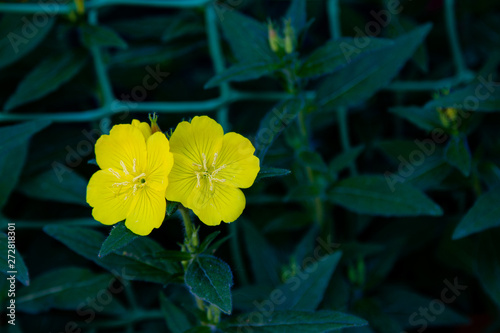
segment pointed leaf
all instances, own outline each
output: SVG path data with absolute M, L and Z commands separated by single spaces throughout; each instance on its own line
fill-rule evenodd
M 24 56 L 36 47 L 47 35 L 54 23 L 54 17 L 44 16 L 48 20 L 39 26 L 35 27 L 32 22 L 37 14 L 30 15 L 9 13 L 8 15 L 3 15 L 0 21 L 0 34 L 2 38 L 0 41 L 0 69 L 16 61 Z
M 14 271 L 17 280 L 19 280 L 23 284 L 27 286 L 30 282 L 28 271 L 23 259 L 17 248 L 13 249 L 9 248 L 9 244 L 16 244 L 15 233 L 8 232 L 7 230 L 7 234 L 0 232 L 0 250 L 2 254 L 0 257 L 0 271 L 8 275 L 13 274 L 8 272 Z M 9 237 L 15 241 L 13 243 L 9 243 Z
M 350 166 L 358 157 L 364 149 L 364 146 L 359 146 L 342 152 L 332 159 L 329 166 L 330 174 L 333 175 L 337 175 L 341 171 Z
M 332 108 L 340 106 L 351 106 L 359 104 L 372 96 L 379 90 L 386 86 L 399 72 L 403 66 L 427 35 L 431 28 L 431 24 L 426 24 L 395 40 L 393 45 L 381 48 L 357 60 L 352 62 L 347 66 L 336 72 L 324 80 L 318 91 L 316 100 L 319 105 L 326 108 Z
M 500 227 L 500 207 L 498 204 L 500 201 L 500 187 L 495 187 L 495 188 L 484 194 L 479 197 L 472 207 L 462 219 L 455 229 L 452 238 L 456 240 L 491 228 Z
M 224 82 L 238 82 L 247 81 L 259 78 L 265 75 L 268 75 L 279 69 L 280 64 L 276 63 L 272 63 L 261 62 L 257 63 L 246 63 L 236 64 L 211 78 L 204 86 L 205 89 L 212 88 L 217 86 Z
M 85 54 L 78 52 L 70 51 L 68 52 L 61 52 L 46 58 L 33 69 L 21 82 L 12 96 L 8 100 L 5 105 L 5 110 L 10 110 L 16 107 L 41 98 L 55 90 L 75 76 L 81 69 L 85 63 L 87 58 Z
M 124 222 L 118 222 L 112 229 L 109 235 L 103 243 L 99 252 L 99 257 L 103 257 L 107 255 L 116 250 L 118 250 L 127 245 L 137 238 L 139 236 L 132 232 L 125 226 Z
M 230 267 L 223 261 L 211 255 L 200 255 L 191 262 L 186 271 L 185 276 L 185 282 L 193 294 L 213 305 L 217 306 L 220 310 L 227 314 L 232 313 L 232 308 L 231 287 L 233 283 L 232 273 Z
M 467 139 L 464 134 L 457 136 L 452 136 L 449 141 L 444 151 L 444 156 L 448 163 L 456 168 L 461 171 L 463 175 L 467 177 L 470 175 L 471 165 L 471 159 L 472 159 L 470 151 L 468 144 Z
M 292 0 L 290 5 L 284 17 L 286 19 L 291 18 L 291 24 L 294 29 L 297 35 L 306 25 L 307 16 L 306 9 L 306 0 Z
M 441 128 L 442 126 L 438 113 L 436 109 L 432 109 L 412 106 L 413 107 L 394 107 L 389 109 L 389 112 L 393 113 L 407 120 L 415 125 L 420 128 L 426 131 L 431 131 L 437 128 Z
M 331 201 L 342 206 L 351 211 L 363 214 L 386 216 L 413 216 L 424 215 L 439 216 L 443 213 L 440 207 L 432 201 L 423 193 L 409 185 L 404 183 L 396 184 L 391 191 L 391 180 L 376 176 L 357 176 L 340 181 L 334 186 L 333 190 L 328 194 Z
M 277 168 L 271 167 L 261 167 L 256 179 L 257 180 L 259 180 L 263 178 L 285 176 L 291 174 L 291 171 L 286 169 Z
M 225 324 L 223 330 L 227 333 L 236 333 L 250 331 L 254 333 L 279 333 L 290 332 L 313 333 L 324 333 L 351 327 L 358 327 L 367 325 L 366 321 L 358 317 L 340 312 L 330 311 L 305 312 L 297 311 L 275 311 L 267 314 L 264 321 L 263 316 L 256 316 L 254 312 L 241 315 L 236 318 L 232 319 Z
M 98 47 L 98 48 L 105 47 L 116 47 L 122 49 L 126 49 L 128 46 L 126 42 L 113 30 L 107 27 L 100 25 L 93 25 L 85 24 L 80 27 L 81 31 L 81 38 L 82 42 L 87 48 Z

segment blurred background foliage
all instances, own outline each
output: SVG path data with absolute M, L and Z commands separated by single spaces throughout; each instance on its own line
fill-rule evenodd
M 1 1 L 0 96 L 0 186 L 2 271 L 7 273 L 7 224 L 15 221 L 17 254 L 16 327 L 8 325 L 5 314 L 0 320 L 1 332 L 211 332 L 332 332 L 500 332 L 500 210 L 500 161 L 498 60 L 500 6 L 492 1 L 298 0 L 237 0 L 215 1 L 196 0 L 44 1 Z M 85 199 L 87 181 L 96 170 L 92 145 L 115 124 L 146 120 L 150 112 L 158 112 L 160 127 L 168 133 L 181 120 L 205 113 L 217 119 L 226 130 L 243 134 L 253 141 L 263 169 L 253 187 L 245 191 L 248 206 L 236 223 L 214 227 L 200 226 L 201 252 L 195 258 L 178 251 L 185 235 L 179 214 L 172 205 L 161 228 L 147 237 L 130 237 L 121 224 L 113 230 L 94 221 Z M 221 280 L 214 286 L 197 289 L 189 282 L 200 272 L 184 275 L 180 263 L 191 260 L 217 268 L 210 273 Z M 218 322 L 197 308 L 190 291 L 225 313 Z M 0 279 L 2 313 L 8 303 L 8 280 Z M 233 284 L 231 292 L 214 297 L 210 292 L 226 290 Z

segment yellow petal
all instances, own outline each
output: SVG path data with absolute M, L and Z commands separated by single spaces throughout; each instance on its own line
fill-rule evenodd
M 121 170 L 124 174 L 133 173 L 134 167 L 139 174 L 145 169 L 147 157 L 146 148 L 146 143 L 143 135 L 139 129 L 131 125 L 125 124 L 115 125 L 111 130 L 109 135 L 104 135 L 99 138 L 95 146 L 96 160 L 101 169 L 105 170 L 110 168 L 117 172 Z
M 145 172 L 147 176 L 147 186 L 159 191 L 164 192 L 168 184 L 168 177 L 173 165 L 173 155 L 169 150 L 169 143 L 165 135 L 161 132 L 157 132 L 151 135 L 147 141 L 147 150 L 148 158 L 146 170 Z
M 241 190 L 232 186 L 221 183 L 214 184 L 214 191 L 210 190 L 209 181 L 201 182 L 201 186 L 195 189 L 189 199 L 189 206 L 202 222 L 211 226 L 220 224 L 221 220 L 227 223 L 235 221 L 242 213 L 246 203 L 245 196 Z
M 132 198 L 128 197 L 127 196 L 130 191 L 130 186 L 116 186 L 115 184 L 122 182 L 123 179 L 119 179 L 108 170 L 99 170 L 90 179 L 87 189 L 87 201 L 93 208 L 92 214 L 95 220 L 107 225 L 114 224 L 125 219 L 132 203 Z
M 191 123 L 184 121 L 177 126 L 170 139 L 170 146 L 171 152 L 181 154 L 189 158 L 192 162 L 201 165 L 205 162 L 207 165 L 211 165 L 215 153 L 220 151 L 224 134 L 221 126 L 214 120 L 206 116 L 197 117 L 192 118 Z M 203 154 L 206 157 L 204 162 Z
M 164 196 L 164 192 L 156 191 L 149 188 L 144 188 L 137 190 L 133 198 L 133 202 L 128 213 L 125 223 L 126 227 L 133 232 L 138 235 L 144 236 L 150 234 L 153 228 L 159 228 L 164 220 L 166 211 L 166 202 Z
M 216 168 L 220 167 L 225 164 L 225 166 L 217 175 L 218 178 L 225 179 L 227 183 L 240 188 L 248 188 L 253 184 L 260 169 L 260 162 L 258 158 L 253 155 L 255 148 L 249 140 L 241 135 L 233 132 L 231 132 L 224 135 L 222 147 L 217 160 Z
M 188 207 L 188 199 L 197 184 L 197 180 L 195 172 L 199 169 L 191 163 L 194 163 L 182 154 L 173 154 L 174 158 L 174 164 L 168 178 L 168 185 L 166 189 L 165 196 L 169 201 L 181 202 L 184 206 Z
M 133 126 L 139 129 L 142 133 L 146 141 L 147 141 L 150 136 L 151 136 L 152 132 L 150 125 L 146 122 L 140 122 L 139 120 L 135 119 L 133 120 L 132 121 L 132 126 Z

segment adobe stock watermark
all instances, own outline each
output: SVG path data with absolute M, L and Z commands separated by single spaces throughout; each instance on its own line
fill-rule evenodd
M 126 118 L 130 112 L 138 107 L 138 103 L 145 100 L 150 92 L 157 88 L 171 73 L 162 71 L 158 63 L 153 69 L 150 65 L 145 67 L 146 74 L 139 85 L 134 86 L 129 93 L 122 93 L 120 96 L 121 100 L 114 100 L 111 104 L 111 110 L 113 114 L 120 114 L 118 119 L 122 120 Z M 64 174 L 72 172 L 72 168 L 76 168 L 83 162 L 85 157 L 89 156 L 93 152 L 95 143 L 101 135 L 106 133 L 111 124 L 109 119 L 105 118 L 99 122 L 99 128 L 88 130 L 85 129 L 80 132 L 86 138 L 81 140 L 74 146 L 67 145 L 65 149 L 67 153 L 64 160 L 65 164 L 55 161 L 51 165 L 54 172 L 59 182 L 62 182 Z
M 357 55 L 365 48 L 369 46 L 372 41 L 371 37 L 375 37 L 381 34 L 383 28 L 386 28 L 392 20 L 393 15 L 398 15 L 402 12 L 404 8 L 400 0 L 389 0 L 387 3 L 387 9 L 383 9 L 379 11 L 371 10 L 370 14 L 373 19 L 366 23 L 363 30 L 357 26 L 353 29 L 355 33 L 354 39 L 353 41 L 354 45 L 344 42 L 340 43 L 340 48 L 346 60 L 350 63 L 353 55 Z M 413 0 L 407 0 L 408 3 Z
M 271 291 L 268 298 L 260 302 L 256 300 L 253 303 L 256 310 L 247 315 L 237 317 L 239 325 L 238 330 L 239 333 L 253 333 L 252 326 L 263 324 L 270 318 L 278 306 L 287 301 L 286 291 L 295 291 L 301 287 L 302 283 L 308 279 L 310 275 L 318 269 L 318 263 L 322 261 L 341 246 L 337 243 L 332 243 L 330 237 L 325 240 L 319 237 L 315 240 L 318 244 L 315 248 L 312 255 L 303 259 L 301 267 L 297 274 L 288 279 L 282 286 Z
M 32 39 L 44 28 L 51 22 L 51 20 L 56 14 L 60 6 L 59 2 L 54 0 L 48 1 L 43 1 L 41 0 L 37 3 L 40 8 L 29 20 L 27 16 L 24 16 L 20 19 L 22 23 L 20 30 L 20 34 L 11 31 L 7 34 L 7 38 L 9 41 L 15 54 L 19 53 L 19 46 L 29 44 Z
M 412 326 L 419 326 L 416 332 L 421 333 L 425 331 L 429 325 L 429 323 L 433 323 L 437 318 L 440 315 L 446 310 L 446 304 L 449 304 L 455 301 L 469 286 L 460 284 L 457 277 L 455 277 L 452 283 L 447 278 L 443 282 L 446 287 L 442 289 L 439 300 L 438 298 L 431 300 L 427 306 L 423 307 L 419 307 L 418 311 L 413 312 L 408 319 L 408 323 Z M 404 331 L 400 333 L 409 333 Z
M 436 127 L 430 133 L 430 137 L 422 140 L 413 140 L 417 148 L 410 152 L 407 156 L 399 155 L 398 158 L 399 163 L 396 174 L 386 171 L 384 175 L 389 188 L 393 192 L 396 190 L 395 185 L 398 183 L 403 183 L 411 177 L 419 166 L 423 165 L 427 158 L 434 154 L 436 150 L 436 146 L 445 142 L 449 137 L 444 128 Z M 498 83 L 493 81 L 493 74 L 489 74 L 487 78 L 480 76 L 476 77 L 478 82 L 473 95 L 466 96 L 461 104 L 455 104 L 451 107 L 457 111 L 457 117 L 455 121 L 457 128 L 461 125 L 464 120 L 469 118 L 473 112 L 479 109 L 480 102 L 488 99 L 498 86 Z
M 116 277 L 111 278 L 106 288 L 100 289 L 94 297 L 87 297 L 86 300 L 78 305 L 76 312 L 81 318 L 86 317 L 83 320 L 86 325 L 90 324 L 96 317 L 96 313 L 102 312 L 113 300 L 115 295 L 120 293 L 130 284 L 130 280 L 134 279 L 135 275 L 128 275 L 125 268 L 123 267 L 120 275 L 116 274 Z M 56 333 L 80 333 L 84 332 L 78 323 L 74 321 L 69 321 L 64 325 L 64 330 Z

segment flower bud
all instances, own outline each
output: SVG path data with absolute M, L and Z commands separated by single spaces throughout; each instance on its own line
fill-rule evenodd
M 278 34 L 274 28 L 272 23 L 269 19 L 268 26 L 268 39 L 271 50 L 276 53 L 280 50 L 280 38 L 278 35 Z
M 160 128 L 157 123 L 158 115 L 157 117 L 156 113 L 153 113 L 153 115 L 149 114 L 148 116 L 151 123 L 151 128 L 152 134 L 156 132 L 162 132 Z
M 285 40 L 284 42 L 285 46 L 285 52 L 288 54 L 292 53 L 295 50 L 296 42 L 295 32 L 291 24 L 291 19 L 289 19 L 284 21 L 285 27 L 284 26 Z

